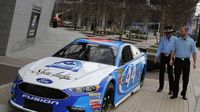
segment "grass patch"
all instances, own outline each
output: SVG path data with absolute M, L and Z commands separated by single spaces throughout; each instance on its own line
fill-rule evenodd
M 157 52 L 157 48 L 149 48 L 148 47 L 147 52 L 152 53 L 156 53 Z
M 158 45 L 153 45 L 149 47 L 155 48 L 158 48 Z

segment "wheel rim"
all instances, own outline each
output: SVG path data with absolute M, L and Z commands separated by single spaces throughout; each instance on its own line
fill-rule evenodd
M 109 112 L 111 110 L 113 101 L 113 97 L 112 94 L 113 94 L 112 90 L 108 90 L 110 91 L 107 91 L 104 97 L 103 102 L 102 108 L 102 112 Z

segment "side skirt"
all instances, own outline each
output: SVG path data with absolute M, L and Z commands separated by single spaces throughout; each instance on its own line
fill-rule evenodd
M 115 104 L 115 108 L 116 107 L 120 104 L 130 96 L 131 96 L 132 93 L 134 93 L 140 89 L 140 85 L 137 86 L 137 87 L 130 92 L 123 98 Z

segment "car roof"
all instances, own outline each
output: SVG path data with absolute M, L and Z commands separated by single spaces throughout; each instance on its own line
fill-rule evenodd
M 113 47 L 118 47 L 123 44 L 125 44 L 125 42 L 120 41 L 111 39 L 97 38 L 80 38 L 82 39 L 78 39 L 73 42 L 74 43 L 82 43 L 93 44 L 106 46 Z

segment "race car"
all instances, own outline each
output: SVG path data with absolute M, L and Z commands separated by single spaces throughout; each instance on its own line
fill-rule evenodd
M 133 93 L 137 91 L 142 87 L 145 76 L 147 65 L 147 60 L 146 53 L 140 51 L 135 45 L 121 41 L 114 40 L 110 39 L 94 38 L 82 38 L 74 41 L 60 50 L 51 57 L 49 57 L 36 61 L 25 66 L 19 70 L 18 75 L 16 79 L 13 84 L 11 92 L 12 95 L 9 101 L 11 106 L 22 111 L 35 112 L 109 112 L 112 108 L 117 106 L 127 98 Z

